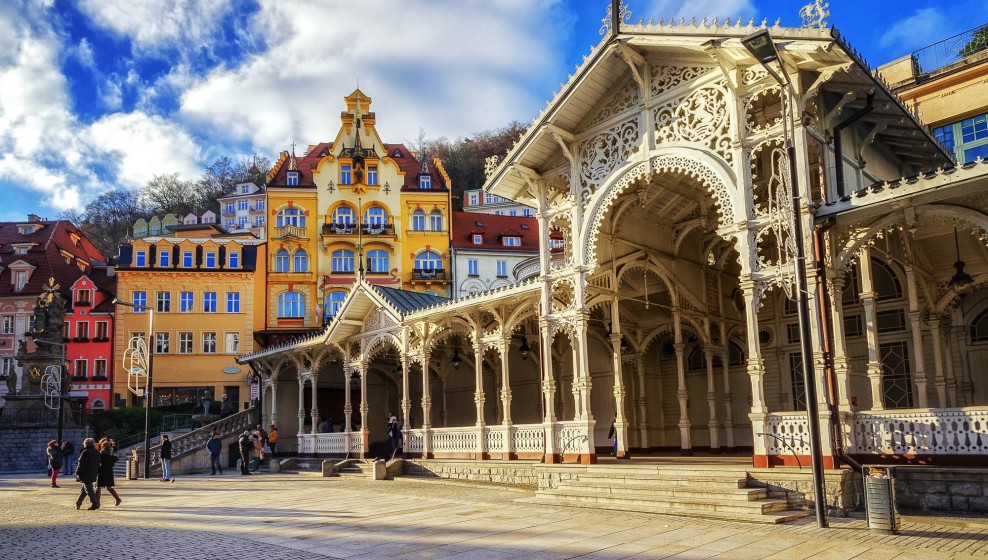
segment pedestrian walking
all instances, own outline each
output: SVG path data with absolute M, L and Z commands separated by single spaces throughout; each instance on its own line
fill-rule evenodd
M 398 436 L 399 430 L 397 417 L 388 412 L 387 433 L 391 447 L 393 457 L 398 448 Z
M 58 488 L 57 481 L 58 476 L 64 464 L 63 452 L 57 440 L 51 440 L 48 444 L 46 451 L 49 463 L 51 486 L 53 488 Z
M 211 475 L 216 475 L 217 471 L 222 475 L 222 467 L 220 461 L 220 455 L 222 448 L 222 443 L 217 432 L 213 432 L 211 438 L 207 442 L 206 447 L 210 455 Z
M 613 440 L 611 456 L 617 456 L 618 442 L 618 433 L 614 421 L 610 426 L 607 438 Z
M 83 485 L 76 503 L 76 509 L 80 509 L 84 499 L 88 496 L 91 504 L 88 510 L 94 510 L 99 509 L 100 505 L 99 499 L 94 486 L 98 481 L 100 461 L 100 454 L 96 447 L 94 438 L 86 438 L 83 443 L 83 449 L 79 457 L 75 473 L 77 480 Z
M 268 445 L 268 433 L 263 429 L 260 423 L 256 427 L 256 431 L 261 439 L 262 449 Z
M 74 472 L 73 470 L 75 451 L 74 444 L 68 440 L 64 440 L 62 443 L 62 449 L 64 461 L 64 471 L 70 473 Z
M 263 441 L 259 433 L 255 431 L 251 436 L 252 447 L 251 452 L 251 470 L 255 475 L 259 472 L 261 461 L 263 457 Z
M 279 434 L 277 428 L 274 424 L 269 425 L 268 438 L 268 443 L 271 454 L 272 457 L 276 457 L 276 449 L 279 437 Z
M 162 466 L 162 481 L 174 481 L 171 476 L 172 444 L 167 434 L 163 434 L 161 437 L 160 458 Z
M 98 476 L 97 481 L 97 498 L 100 502 L 103 487 L 116 499 L 115 505 L 119 506 L 122 501 L 114 488 L 115 484 L 113 468 L 118 459 L 113 449 L 113 444 L 107 440 L 100 445 L 100 459 Z
M 250 475 L 248 464 L 253 447 L 253 445 L 250 439 L 250 433 L 245 430 L 238 441 L 241 459 L 241 475 Z

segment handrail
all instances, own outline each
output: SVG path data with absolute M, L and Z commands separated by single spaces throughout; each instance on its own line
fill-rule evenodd
M 755 435 L 771 437 L 784 446 L 791 450 L 793 456 L 797 463 L 798 468 L 801 470 L 801 464 L 798 456 L 794 447 L 787 442 L 784 438 L 775 434 L 767 433 L 756 433 Z M 795 437 L 789 438 L 795 441 Z
M 580 435 L 573 436 L 567 440 L 562 447 L 561 450 L 564 454 L 567 449 L 568 449 L 570 445 L 573 441 L 578 440 L 589 441 L 588 435 L 584 434 L 578 434 Z
M 358 447 L 362 447 L 363 445 L 363 441 L 362 436 L 360 441 L 354 443 L 348 450 L 346 455 L 345 456 L 344 461 L 350 460 L 349 459 L 350 453 Z

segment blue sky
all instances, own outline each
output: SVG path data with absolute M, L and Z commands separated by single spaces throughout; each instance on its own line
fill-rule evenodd
M 51 218 L 66 208 L 80 208 L 105 189 L 138 188 L 156 174 L 177 172 L 192 180 L 217 156 L 241 157 L 256 152 L 275 160 L 279 150 L 333 139 L 345 96 L 358 86 L 372 98 L 384 141 L 410 141 L 423 129 L 428 137 L 459 138 L 515 120 L 529 123 L 600 37 L 598 33 L 607 0 L 244 0 L 4 0 L 0 2 L 0 193 L 0 220 L 22 220 L 29 211 Z M 894 3 L 833 0 L 830 20 L 874 66 L 988 21 L 988 2 L 963 0 L 953 3 L 907 0 Z M 800 2 L 757 0 L 629 0 L 633 18 L 710 17 L 781 18 L 783 25 L 798 26 Z

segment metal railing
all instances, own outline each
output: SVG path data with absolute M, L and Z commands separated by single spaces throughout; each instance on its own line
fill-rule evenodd
M 444 269 L 413 269 L 413 273 L 412 280 L 445 280 L 446 277 Z
M 985 24 L 915 51 L 911 55 L 918 65 L 920 74 L 927 74 L 959 62 L 975 54 L 988 50 L 988 24 Z

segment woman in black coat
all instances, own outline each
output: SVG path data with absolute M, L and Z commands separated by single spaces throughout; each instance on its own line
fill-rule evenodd
M 104 487 L 116 500 L 115 505 L 119 506 L 122 501 L 114 488 L 114 466 L 118 460 L 112 449 L 113 445 L 110 441 L 104 441 L 102 446 L 97 484 L 97 499 L 101 498 L 101 492 Z
M 59 473 L 63 466 L 63 453 L 61 448 L 56 440 L 52 440 L 48 443 L 47 454 L 49 461 L 49 467 L 51 471 L 51 488 L 58 488 L 57 483 L 57 478 Z
M 76 503 L 76 508 L 79 509 L 87 495 L 90 499 L 91 505 L 88 509 L 93 510 L 99 509 L 99 498 L 94 487 L 99 475 L 100 459 L 100 454 L 96 447 L 94 438 L 85 438 L 83 445 L 83 449 L 79 457 L 76 469 L 76 474 L 77 480 L 83 484 L 79 497 Z

